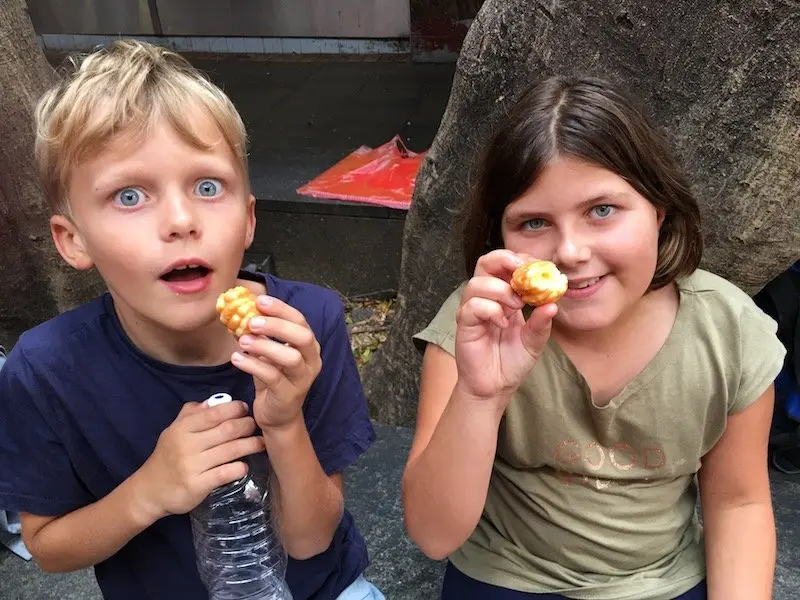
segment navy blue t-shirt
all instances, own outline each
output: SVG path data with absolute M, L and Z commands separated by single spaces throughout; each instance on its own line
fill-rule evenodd
M 207 367 L 174 366 L 153 359 L 137 349 L 121 328 L 109 294 L 37 326 L 21 336 L 0 373 L 0 508 L 48 516 L 62 515 L 104 497 L 139 468 L 151 454 L 162 431 L 173 423 L 185 401 L 202 401 L 218 391 L 252 404 L 254 393 L 252 377 L 229 364 Z M 339 473 L 369 447 L 374 437 L 359 376 L 352 355 L 341 302 L 333 292 L 314 285 L 243 272 L 240 276 L 264 282 L 269 293 L 302 312 L 321 345 L 322 369 L 305 400 L 303 412 L 310 439 L 326 474 Z M 115 554 L 94 567 L 104 597 L 113 600 L 205 600 L 208 596 L 197 572 L 189 516 L 175 515 L 161 519 L 138 535 Z M 287 580 L 295 600 L 326 600 L 336 598 L 368 565 L 367 549 L 347 509 L 327 551 L 303 562 L 289 558 Z

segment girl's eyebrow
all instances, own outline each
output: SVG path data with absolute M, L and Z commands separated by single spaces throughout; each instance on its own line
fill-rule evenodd
M 604 192 L 593 196 L 579 203 L 576 208 L 583 209 L 593 205 L 608 203 L 625 199 L 629 194 L 625 192 Z M 520 207 L 516 208 L 512 207 L 508 209 L 505 219 L 510 220 L 517 220 L 523 218 L 546 218 L 551 216 L 551 213 L 546 210 L 539 210 L 526 207 Z

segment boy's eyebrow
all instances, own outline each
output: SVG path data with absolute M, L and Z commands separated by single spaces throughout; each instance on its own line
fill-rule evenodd
M 629 195 L 627 192 L 602 192 L 580 202 L 576 208 L 582 209 L 592 205 L 605 202 L 609 203 L 618 200 L 626 199 Z M 517 207 L 519 208 L 510 207 L 506 214 L 506 219 L 511 220 L 515 220 L 524 217 L 546 217 L 551 215 L 548 210 L 535 209 L 528 207 Z
M 95 182 L 93 188 L 97 190 L 111 190 L 116 189 L 123 185 L 132 184 L 145 179 L 152 179 L 152 176 L 143 165 L 134 164 L 127 166 L 120 166 L 115 171 L 113 167 L 109 167 Z M 237 170 L 223 161 L 217 161 L 212 158 L 208 160 L 204 158 L 196 160 L 191 169 L 196 172 L 198 177 L 208 177 L 221 176 L 228 179 L 237 176 Z

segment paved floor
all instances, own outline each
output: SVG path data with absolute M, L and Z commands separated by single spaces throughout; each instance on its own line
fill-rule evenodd
M 426 559 L 405 536 L 402 528 L 399 483 L 403 465 L 410 445 L 411 431 L 405 428 L 379 426 L 377 442 L 346 475 L 347 503 L 367 541 L 372 562 L 367 574 L 384 592 L 388 600 L 436 600 L 442 564 Z M 64 575 L 42 574 L 34 564 L 22 560 L 4 550 L 0 550 L 0 600 L 100 600 L 91 572 L 85 571 Z M 772 482 L 778 533 L 779 553 L 774 600 L 796 600 L 800 587 L 800 480 L 773 474 Z

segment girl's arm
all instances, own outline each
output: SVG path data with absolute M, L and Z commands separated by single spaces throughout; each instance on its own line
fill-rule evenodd
M 480 258 L 474 276 L 465 286 L 455 320 L 454 357 L 438 346 L 428 344 L 423 361 L 415 437 L 402 482 L 405 526 L 410 537 L 429 557 L 441 559 L 460 546 L 474 530 L 484 507 L 495 454 L 500 421 L 511 396 L 533 367 L 545 346 L 557 308 L 552 304 L 537 307 L 526 322 L 522 314 L 523 302 L 507 283 L 514 269 L 524 260 L 505 250 L 496 250 Z
M 410 537 L 428 557 L 439 560 L 444 558 L 466 541 L 478 522 L 485 503 L 496 447 L 499 425 L 506 402 L 501 399 L 491 402 L 471 397 L 456 388 L 457 375 L 455 359 L 438 346 L 429 343 L 424 354 L 415 435 L 402 482 L 405 527 Z
M 714 447 L 703 457 L 702 466 L 698 474 L 705 531 L 708 592 L 708 600 L 771 600 L 776 552 L 776 537 L 769 482 L 767 450 L 774 400 L 774 389 L 771 385 L 754 403 L 739 413 L 729 416 L 726 431 Z

